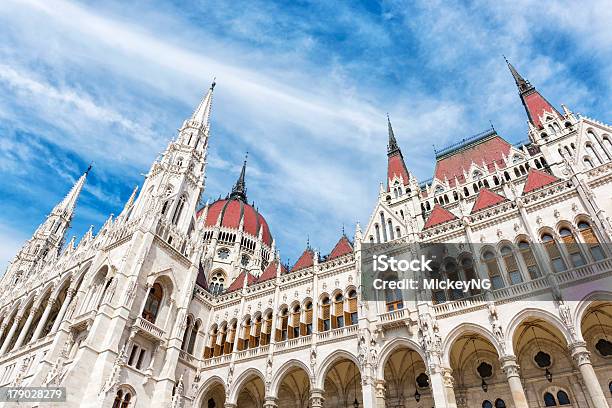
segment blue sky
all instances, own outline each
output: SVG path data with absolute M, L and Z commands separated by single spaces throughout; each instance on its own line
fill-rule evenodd
M 205 199 L 227 194 L 237 175 L 245 151 L 250 151 L 247 178 L 249 197 L 267 218 L 283 259 L 295 261 L 305 246 L 306 236 L 323 253 L 329 252 L 340 236 L 343 223 L 351 236 L 356 220 L 366 225 L 386 170 L 386 115 L 388 111 L 410 171 L 422 180 L 432 176 L 434 164 L 432 144 L 441 146 L 488 128 L 490 119 L 500 134 L 513 142 L 526 139 L 526 118 L 501 54 L 505 54 L 557 108 L 563 102 L 575 111 L 608 123 L 611 115 L 612 73 L 612 8 L 604 1 L 543 3 L 539 1 L 486 2 L 322 1 L 263 2 L 254 0 L 175 2 L 144 1 L 127 5 L 123 2 L 0 1 L 0 194 L 0 267 L 3 271 L 9 259 L 92 160 L 95 166 L 80 201 L 70 234 L 79 237 L 93 224 L 97 230 L 110 213 L 118 214 L 124 201 L 185 118 L 191 114 L 213 77 L 217 77 Z

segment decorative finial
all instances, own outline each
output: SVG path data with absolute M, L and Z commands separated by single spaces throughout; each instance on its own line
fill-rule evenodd
M 491 127 L 492 130 L 495 131 L 495 129 L 493 124 L 491 120 L 489 118 L 489 120 Z
M 215 90 L 214 89 L 216 85 L 216 77 L 214 77 L 210 87 L 211 90 Z
M 307 249 L 311 249 L 310 248 L 309 233 L 307 236 Z
M 86 168 L 85 174 L 88 175 L 92 168 L 93 162 L 89 162 L 91 163 L 89 164 L 87 170 Z

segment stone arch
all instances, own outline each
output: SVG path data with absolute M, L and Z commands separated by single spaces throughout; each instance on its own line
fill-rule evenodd
M 236 404 L 238 399 L 239 394 L 244 385 L 254 376 L 260 379 L 265 385 L 265 378 L 263 374 L 257 369 L 253 367 L 249 367 L 238 376 L 234 382 L 234 386 L 230 386 L 229 394 L 227 402 Z
M 593 302 L 598 301 L 612 301 L 612 291 L 596 291 L 590 293 L 578 302 L 574 311 L 573 319 L 576 326 L 576 333 L 578 334 L 582 331 L 580 326 L 583 318 L 587 310 L 592 306 Z
M 572 343 L 572 338 L 570 332 L 561 320 L 550 312 L 542 309 L 530 308 L 523 310 L 515 315 L 507 326 L 506 335 L 506 343 L 513 344 L 514 335 L 517 329 L 523 322 L 529 318 L 539 318 L 550 324 L 560 332 L 567 344 Z
M 195 407 L 199 407 L 206 401 L 202 400 L 206 397 L 207 392 L 212 389 L 216 385 L 220 385 L 224 390 L 225 393 L 227 390 L 225 383 L 219 375 L 213 375 L 207 379 L 200 387 L 197 395 L 195 399 Z
M 426 362 L 426 357 L 420 345 L 411 339 L 404 337 L 396 337 L 391 340 L 384 345 L 381 350 L 379 354 L 378 364 L 377 369 L 377 378 L 384 378 L 384 368 L 390 356 L 398 349 L 403 347 L 411 349 L 418 353 L 421 358 Z
M 356 364 L 356 366 L 360 372 L 360 366 L 357 357 L 352 353 L 348 351 L 344 350 L 336 350 L 326 357 L 320 365 L 315 377 L 315 388 L 320 389 L 324 389 L 324 384 L 326 375 L 333 364 L 339 360 L 346 359 Z
M 297 368 L 305 371 L 310 378 L 312 378 L 312 373 L 309 367 L 303 362 L 299 360 L 295 359 L 291 359 L 283 364 L 276 372 L 271 382 L 270 391 L 270 396 L 277 397 L 278 395 L 279 388 L 286 374 L 290 371 Z
M 478 324 L 472 323 L 461 323 L 450 331 L 445 337 L 445 339 L 442 345 L 442 355 L 443 363 L 446 367 L 450 367 L 450 353 L 455 341 L 465 334 L 470 333 L 474 333 L 482 336 L 492 344 L 500 357 L 504 355 L 503 349 L 498 340 L 490 330 Z M 512 343 L 506 345 L 506 354 L 512 354 Z

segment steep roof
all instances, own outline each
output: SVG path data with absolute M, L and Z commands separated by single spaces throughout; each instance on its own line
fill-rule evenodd
M 404 185 L 407 185 L 409 182 L 409 174 L 402 156 L 399 151 L 394 154 L 388 157 L 388 173 L 387 186 L 389 190 L 390 184 L 394 177 L 401 177 Z
M 531 168 L 529 171 L 528 176 L 523 189 L 523 195 L 543 187 L 547 185 L 555 182 L 559 180 L 558 178 L 542 171 Z
M 251 285 L 251 284 L 255 283 L 257 278 L 248 272 L 242 271 L 236 278 L 227 289 L 226 292 L 227 293 L 242 289 L 242 288 L 244 284 L 245 274 L 247 277 L 247 285 Z
M 277 274 L 278 262 L 279 261 L 275 260 L 268 265 L 264 271 L 257 279 L 257 283 L 263 282 L 272 279 L 276 278 Z M 287 271 L 284 265 L 281 264 L 281 274 L 286 273 Z
M 486 188 L 482 188 L 479 192 L 471 211 L 472 214 L 476 212 L 495 205 L 507 200 L 506 198 L 498 194 L 497 194 Z
M 503 160 L 503 156 L 508 156 L 510 152 L 511 146 L 508 142 L 491 130 L 477 137 L 455 146 L 451 149 L 445 149 L 444 153 L 438 154 L 434 176 L 439 180 L 444 181 L 446 177 L 453 186 L 455 177 L 461 182 L 465 182 L 464 172 L 469 173 L 472 163 L 482 167 L 484 162 L 489 171 L 494 170 L 496 162 L 499 168 L 505 167 Z
M 308 246 L 297 261 L 291 269 L 291 272 L 306 268 L 313 266 L 314 262 L 314 251 L 310 248 Z
M 196 278 L 196 284 L 205 289 L 208 290 L 208 286 L 207 281 L 202 264 L 200 262 L 198 269 L 198 274 Z
M 430 215 L 425 224 L 424 229 L 426 229 L 458 218 L 455 215 L 438 204 L 435 204 L 433 209 Z
M 350 253 L 354 250 L 348 238 L 344 234 L 342 236 L 333 249 L 329 255 L 329 259 L 337 258 Z

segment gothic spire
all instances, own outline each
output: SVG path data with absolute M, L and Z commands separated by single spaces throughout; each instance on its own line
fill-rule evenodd
M 240 174 L 231 192 L 230 197 L 239 199 L 245 202 L 247 201 L 246 190 L 245 176 L 247 160 L 248 156 L 248 152 L 247 151 Z
M 534 88 L 529 81 L 523 78 L 505 56 L 503 56 L 513 77 L 518 88 L 520 95 Z
M 213 92 L 216 84 L 214 78 L 213 81 L 205 96 L 204 97 L 193 114 L 191 120 L 199 123 L 207 126 L 209 120 L 212 107 Z
M 85 183 L 87 176 L 92 168 L 91 164 L 87 169 L 76 182 L 68 193 L 64 198 L 54 209 L 53 213 L 60 214 L 65 214 L 67 218 L 71 218 L 79 196 L 82 190 Z
M 388 155 L 391 155 L 399 151 L 399 149 L 393 130 L 390 120 L 389 116 L 387 113 L 388 125 Z

